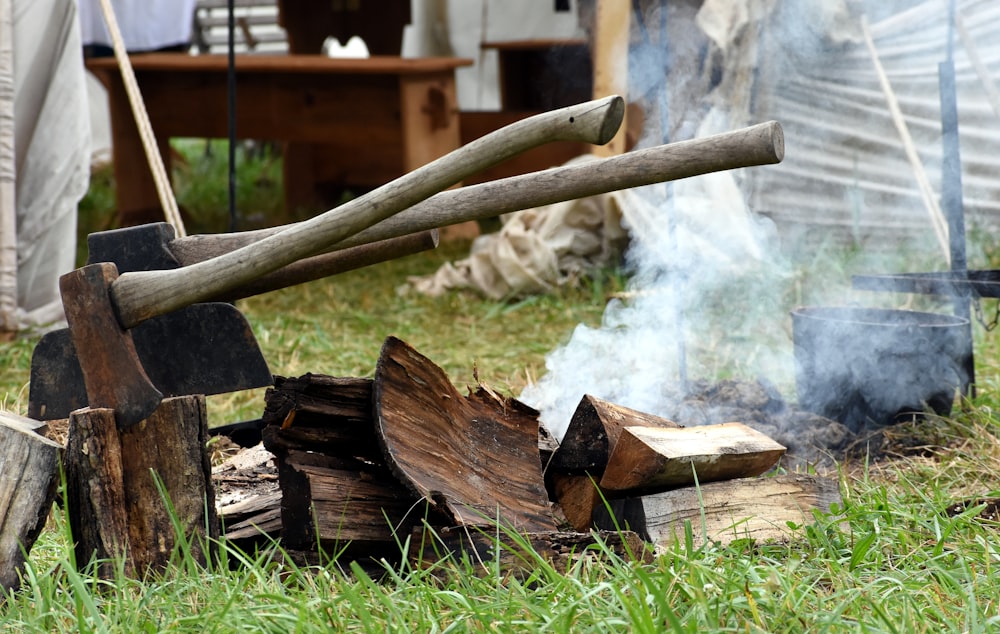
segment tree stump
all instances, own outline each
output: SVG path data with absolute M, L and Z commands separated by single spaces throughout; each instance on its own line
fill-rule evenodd
M 109 579 L 114 573 L 114 559 L 124 557 L 126 575 L 137 577 L 166 568 L 181 536 L 189 543 L 193 557 L 204 564 L 208 556 L 205 547 L 218 537 L 218 523 L 206 444 L 208 436 L 204 396 L 182 396 L 166 399 L 150 417 L 133 426 L 120 430 L 116 427 L 114 410 L 83 408 L 71 413 L 69 436 L 64 460 L 67 484 L 66 498 L 78 565 L 85 566 L 96 558 L 100 577 Z M 161 495 L 157 478 L 166 496 Z
M 45 524 L 57 490 L 60 445 L 36 432 L 40 425 L 37 421 L 6 413 L 0 413 L 0 583 L 6 591 L 18 588 L 25 553 L 29 552 Z

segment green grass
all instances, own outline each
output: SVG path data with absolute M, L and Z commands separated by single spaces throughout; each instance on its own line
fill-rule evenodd
M 801 530 L 801 538 L 786 544 L 675 545 L 662 551 L 651 564 L 636 564 L 607 553 L 560 570 L 528 553 L 530 574 L 518 577 L 472 561 L 448 560 L 425 569 L 396 564 L 366 571 L 338 561 L 310 568 L 281 561 L 278 549 L 246 555 L 222 545 L 220 563 L 204 568 L 178 552 L 170 569 L 140 582 L 120 575 L 100 582 L 89 567 L 75 563 L 66 521 L 57 509 L 31 555 L 23 589 L 0 606 L 0 632 L 326 632 L 331 631 L 774 632 L 979 632 L 1000 630 L 1000 524 L 977 517 L 978 508 L 951 518 L 943 510 L 957 500 L 1000 494 L 1000 362 L 995 335 L 977 328 L 978 398 L 952 416 L 894 430 L 900 436 L 917 436 L 925 445 L 921 452 L 879 463 L 844 464 L 838 474 L 844 504 Z M 385 336 L 398 335 L 443 368 L 459 388 L 474 383 L 473 372 L 493 387 L 515 394 L 543 371 L 545 354 L 567 339 L 578 322 L 597 326 L 609 294 L 624 288 L 622 275 L 611 271 L 543 297 L 496 303 L 465 292 L 430 298 L 401 291 L 408 276 L 433 272 L 440 263 L 464 256 L 468 245 L 454 242 L 434 251 L 240 302 L 274 373 L 289 375 L 314 372 L 346 376 L 370 376 Z M 863 253 L 828 248 L 800 259 L 771 306 L 745 306 L 738 292 L 724 297 L 723 327 L 732 311 L 760 311 L 779 337 L 789 306 L 851 296 L 849 274 L 872 266 Z M 0 392 L 7 410 L 26 411 L 28 370 L 33 337 L 0 344 Z M 262 407 L 262 390 L 210 399 L 210 415 L 216 423 L 258 416 Z M 721 356 L 720 371 L 741 358 L 727 335 L 691 345 L 703 368 Z M 99 226 L 107 214 L 107 182 L 97 178 L 81 226 Z M 188 174 L 210 174 L 223 149 L 202 158 L 199 145 L 182 146 L 188 157 Z M 183 194 L 182 205 L 190 211 L 203 204 L 217 211 L 214 193 Z M 273 203 L 262 204 L 254 213 L 277 213 Z M 832 270 L 838 281 L 816 290 Z M 899 298 L 926 307 L 927 298 Z

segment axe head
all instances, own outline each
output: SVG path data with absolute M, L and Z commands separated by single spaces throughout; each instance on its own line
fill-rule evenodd
M 66 275 L 63 299 L 71 329 L 47 333 L 38 343 L 32 357 L 28 415 L 39 420 L 66 419 L 73 410 L 89 406 L 114 407 L 120 426 L 137 422 L 150 415 L 162 396 L 223 393 L 272 385 L 274 381 L 245 317 L 233 305 L 218 303 L 198 304 L 149 320 L 126 332 L 120 328 L 107 291 L 119 272 L 179 268 L 179 263 L 169 248 L 175 232 L 166 222 L 94 233 L 88 236 L 89 261 L 95 263 Z M 68 312 L 74 311 L 75 326 L 92 331 L 88 336 L 77 334 Z M 95 397 L 89 396 L 89 383 L 94 383 Z M 79 348 L 73 341 L 81 337 Z M 93 376 L 88 380 L 84 368 Z
M 245 316 L 232 305 L 224 303 L 202 303 L 148 320 L 130 330 L 140 364 L 153 385 L 166 397 L 196 394 L 220 394 L 273 385 L 273 377 Z M 34 350 L 31 363 L 28 415 L 37 420 L 65 419 L 74 410 L 88 406 L 88 397 L 80 362 L 69 330 L 63 329 L 44 334 Z
M 141 364 L 130 333 L 120 326 L 109 292 L 110 286 L 118 276 L 117 268 L 112 263 L 91 264 L 60 277 L 60 290 L 73 345 L 77 353 L 90 407 L 114 409 L 118 427 L 126 427 L 139 422 L 151 415 L 161 402 L 163 395 L 151 382 Z

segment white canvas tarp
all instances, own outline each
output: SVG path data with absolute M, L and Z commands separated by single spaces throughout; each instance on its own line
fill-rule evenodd
M 58 289 L 58 277 L 75 266 L 77 204 L 86 192 L 89 180 L 89 129 L 79 28 L 74 0 L 12 0 L 13 22 L 14 136 L 16 189 L 17 299 L 19 327 L 36 326 L 62 320 L 62 309 Z

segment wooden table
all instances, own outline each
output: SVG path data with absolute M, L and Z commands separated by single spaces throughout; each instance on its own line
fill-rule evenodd
M 237 138 L 283 141 L 311 141 L 336 149 L 323 168 L 325 178 L 334 173 L 342 182 L 374 188 L 457 148 L 461 140 L 454 76 L 455 68 L 473 63 L 462 58 L 427 58 L 373 57 L 365 59 L 331 59 L 319 55 L 237 56 Z M 228 135 L 227 84 L 227 57 L 222 55 L 147 54 L 133 56 L 132 63 L 163 158 L 169 168 L 169 138 L 174 137 L 224 138 Z M 161 220 L 163 216 L 118 67 L 113 58 L 90 59 L 86 65 L 108 89 L 118 210 L 122 225 Z M 285 165 L 285 203 L 288 214 L 313 201 L 314 167 L 310 161 Z

